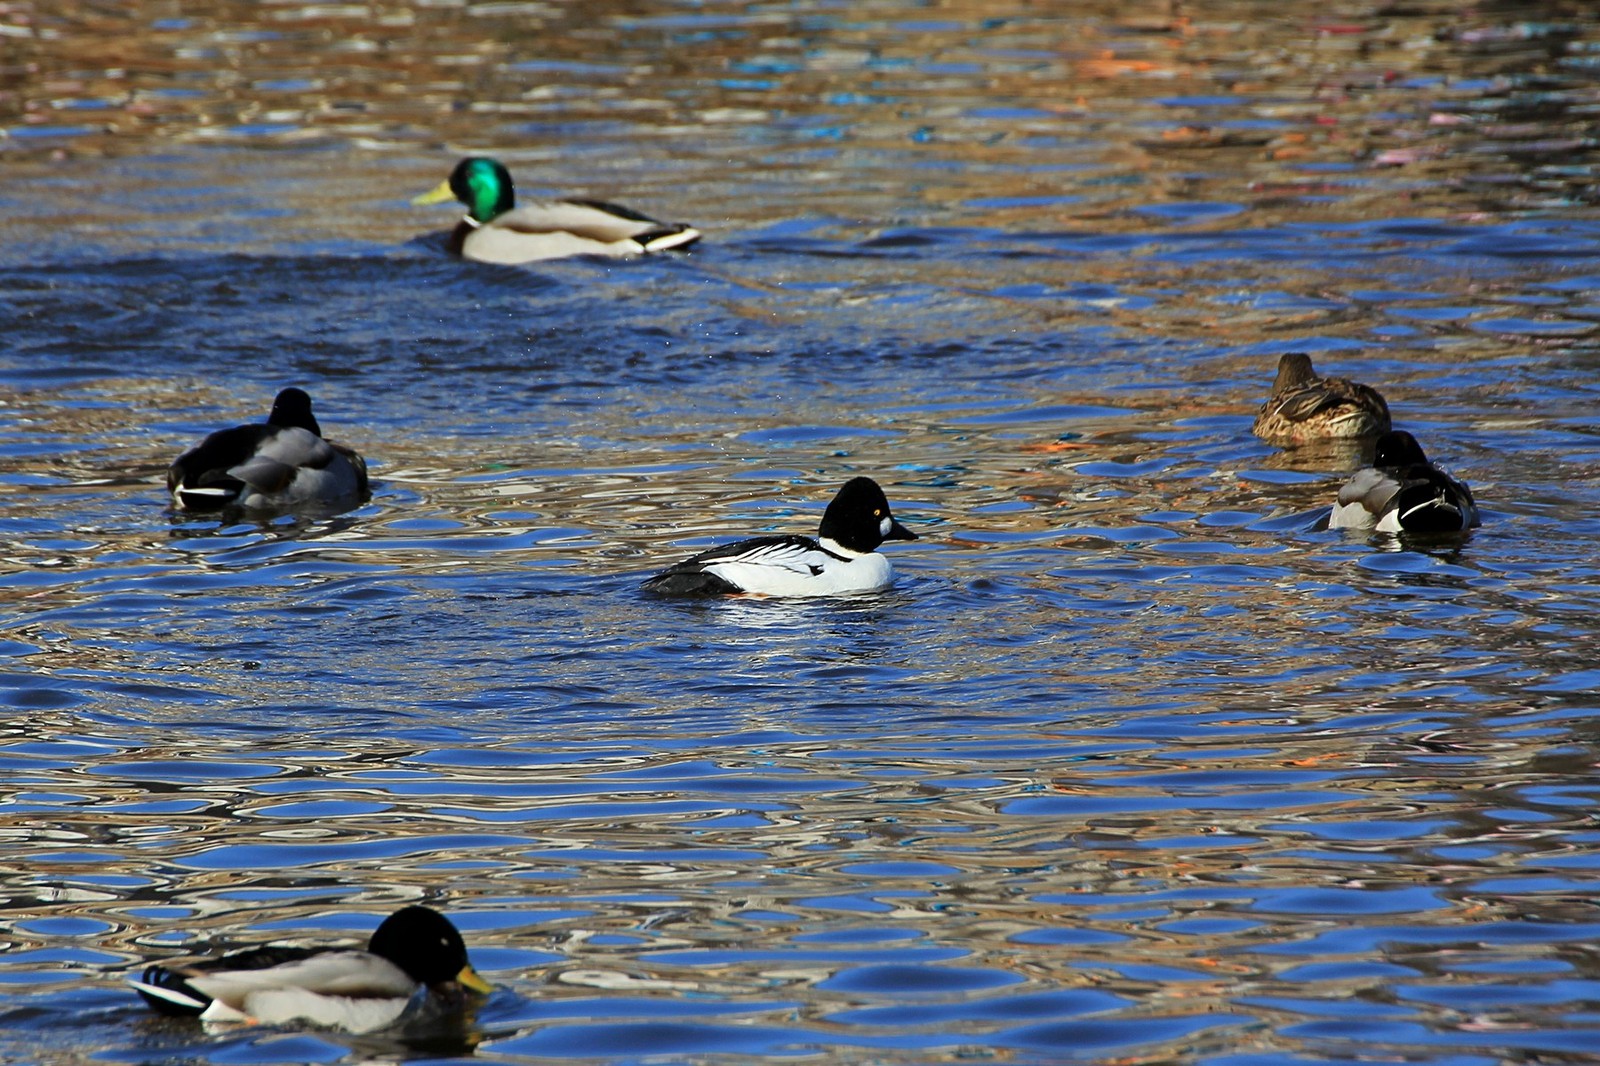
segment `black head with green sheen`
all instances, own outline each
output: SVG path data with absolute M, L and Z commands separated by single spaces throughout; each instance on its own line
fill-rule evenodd
M 480 992 L 489 992 L 492 987 L 471 967 L 462 937 L 453 924 L 440 913 L 424 906 L 409 906 L 397 911 L 382 922 L 369 941 L 368 951 L 392 962 L 414 980 L 432 987 L 456 985 Z
M 454 198 L 468 207 L 468 217 L 480 223 L 486 223 L 513 208 L 515 203 L 514 185 L 507 169 L 496 160 L 486 157 L 468 157 L 458 163 L 447 180 L 431 191 L 415 198 L 414 203 L 427 204 L 442 202 Z

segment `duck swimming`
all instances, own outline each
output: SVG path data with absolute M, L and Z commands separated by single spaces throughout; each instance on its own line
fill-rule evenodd
M 1305 353 L 1288 353 L 1281 357 L 1272 390 L 1255 419 L 1252 429 L 1257 436 L 1274 443 L 1295 444 L 1313 441 L 1364 439 L 1386 432 L 1392 427 L 1387 404 L 1381 395 L 1369 386 L 1338 377 L 1318 377 L 1309 358 Z
M 461 160 L 444 183 L 411 201 L 415 204 L 432 204 L 457 199 L 469 209 L 449 238 L 449 251 L 466 259 L 496 264 L 516 264 L 579 255 L 627 256 L 684 248 L 700 239 L 701 233 L 688 225 L 662 222 L 625 207 L 599 201 L 572 199 L 527 202 L 518 207 L 511 177 L 504 165 L 489 157 L 471 157 Z
M 419 993 L 439 998 L 448 1006 L 460 1002 L 463 989 L 486 994 L 493 989 L 471 966 L 461 934 L 445 916 L 427 907 L 410 906 L 393 913 L 378 926 L 365 950 L 333 947 L 310 948 L 272 944 L 210 958 L 151 965 L 129 982 L 153 1010 L 166 1015 L 283 1026 L 292 1021 L 362 1033 L 382 1028 L 398 1020 Z
M 869 477 L 856 477 L 845 483 L 824 512 L 816 538 L 796 535 L 767 536 L 745 539 L 698 554 L 644 581 L 645 591 L 675 595 L 702 595 L 753 593 L 777 596 L 826 596 L 877 590 L 889 586 L 894 574 L 888 559 L 875 550 L 886 540 L 917 540 L 917 536 L 894 519 L 881 487 Z
M 265 423 L 238 426 L 214 432 L 173 461 L 166 482 L 176 507 L 189 512 L 287 510 L 307 506 L 326 507 L 352 505 L 366 498 L 369 488 L 365 461 L 353 449 L 323 439 L 307 392 L 293 386 L 279 392 Z
M 1370 528 L 1380 532 L 1437 533 L 1459 532 L 1480 525 L 1480 519 L 1470 488 L 1430 462 L 1413 436 L 1406 431 L 1391 431 L 1378 438 L 1373 466 L 1357 471 L 1340 490 L 1329 521 L 1330 528 Z

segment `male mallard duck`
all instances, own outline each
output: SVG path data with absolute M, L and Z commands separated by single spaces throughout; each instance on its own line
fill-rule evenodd
M 211 433 L 199 444 L 180 455 L 169 469 L 167 483 L 176 506 L 186 511 L 251 510 L 281 510 L 304 506 L 331 506 L 354 503 L 367 497 L 368 480 L 365 462 L 353 449 L 323 439 L 307 393 L 293 386 L 278 393 L 266 423 L 237 426 Z
M 469 209 L 450 237 L 449 250 L 467 259 L 498 264 L 516 264 L 583 254 L 626 256 L 684 247 L 700 239 L 700 233 L 688 225 L 661 222 L 625 207 L 592 200 L 537 201 L 517 207 L 510 173 L 497 160 L 473 156 L 458 163 L 447 180 L 431 191 L 413 199 L 414 204 L 430 204 L 457 199 Z
M 1308 354 L 1288 353 L 1280 358 L 1277 374 L 1270 395 L 1261 408 L 1253 424 L 1253 432 L 1263 439 L 1277 443 L 1290 444 L 1333 439 L 1355 439 L 1375 436 L 1390 429 L 1390 417 L 1386 402 L 1374 388 L 1342 378 L 1317 376 Z
M 870 477 L 858 477 L 846 482 L 824 512 L 816 538 L 794 535 L 769 536 L 746 539 L 703 552 L 644 581 L 645 591 L 682 595 L 753 593 L 781 596 L 821 596 L 877 590 L 888 586 L 894 573 L 887 558 L 875 551 L 884 540 L 918 538 L 894 519 L 883 491 Z
M 268 945 L 211 958 L 148 966 L 131 984 L 152 1009 L 165 1015 L 196 1016 L 208 1021 L 237 1021 L 274 1025 L 301 1022 L 359 1032 L 373 1031 L 395 1022 L 420 991 L 438 996 L 447 1006 L 459 1003 L 463 988 L 483 994 L 493 989 L 471 966 L 461 934 L 446 917 L 424 906 L 408 906 L 385 919 L 374 933 L 366 950 Z
M 1441 533 L 1462 531 L 1481 524 L 1470 488 L 1428 461 L 1420 445 L 1410 433 L 1403 431 L 1386 432 L 1377 440 L 1374 465 L 1357 471 L 1340 490 L 1329 521 L 1330 528 L 1373 528 L 1381 532 Z

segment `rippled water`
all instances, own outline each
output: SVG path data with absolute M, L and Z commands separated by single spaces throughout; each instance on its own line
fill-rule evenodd
M 1585 5 L 1332 5 L 1316 18 L 1235 2 L 1172 18 L 1164 5 L 913 5 L 244 5 L 0 6 L 0 221 L 0 595 L 5 596 L 0 1058 L 20 1062 L 350 1062 L 438 1055 L 495 1062 L 948 1061 L 1278 1064 L 1591 1062 L 1597 1025 L 1595 761 L 1600 247 L 1590 117 L 1600 33 Z M 150 1016 L 120 981 L 134 961 L 276 937 L 365 934 L 408 900 L 447 908 L 497 988 L 462 1034 L 211 1031 Z M 1396 544 L 1319 528 L 1351 455 L 1277 451 L 1248 431 L 1281 351 L 1381 387 L 1400 423 L 1477 491 L 1485 524 L 1459 544 Z M 534 189 L 595 194 L 698 225 L 708 238 L 690 257 L 485 268 L 441 256 L 449 215 L 408 206 L 464 150 L 494 150 Z M 373 500 L 339 517 L 225 525 L 171 515 L 161 485 L 168 461 L 210 428 L 261 418 L 279 386 L 308 387 L 327 432 L 369 456 Z M 661 601 L 636 591 L 650 571 L 739 532 L 811 530 L 836 486 L 858 472 L 877 478 L 920 541 L 888 548 L 901 578 L 891 592 L 836 601 Z

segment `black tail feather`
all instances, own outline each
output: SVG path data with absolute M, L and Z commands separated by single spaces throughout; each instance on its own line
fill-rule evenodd
M 161 1014 L 171 1016 L 196 1016 L 202 1013 L 210 1004 L 212 998 L 195 989 L 182 976 L 159 965 L 150 965 L 142 972 L 138 982 L 133 987 L 152 1009 Z M 171 999 L 151 992 L 151 988 L 164 990 L 174 994 Z M 191 1001 L 186 1004 L 182 999 Z

